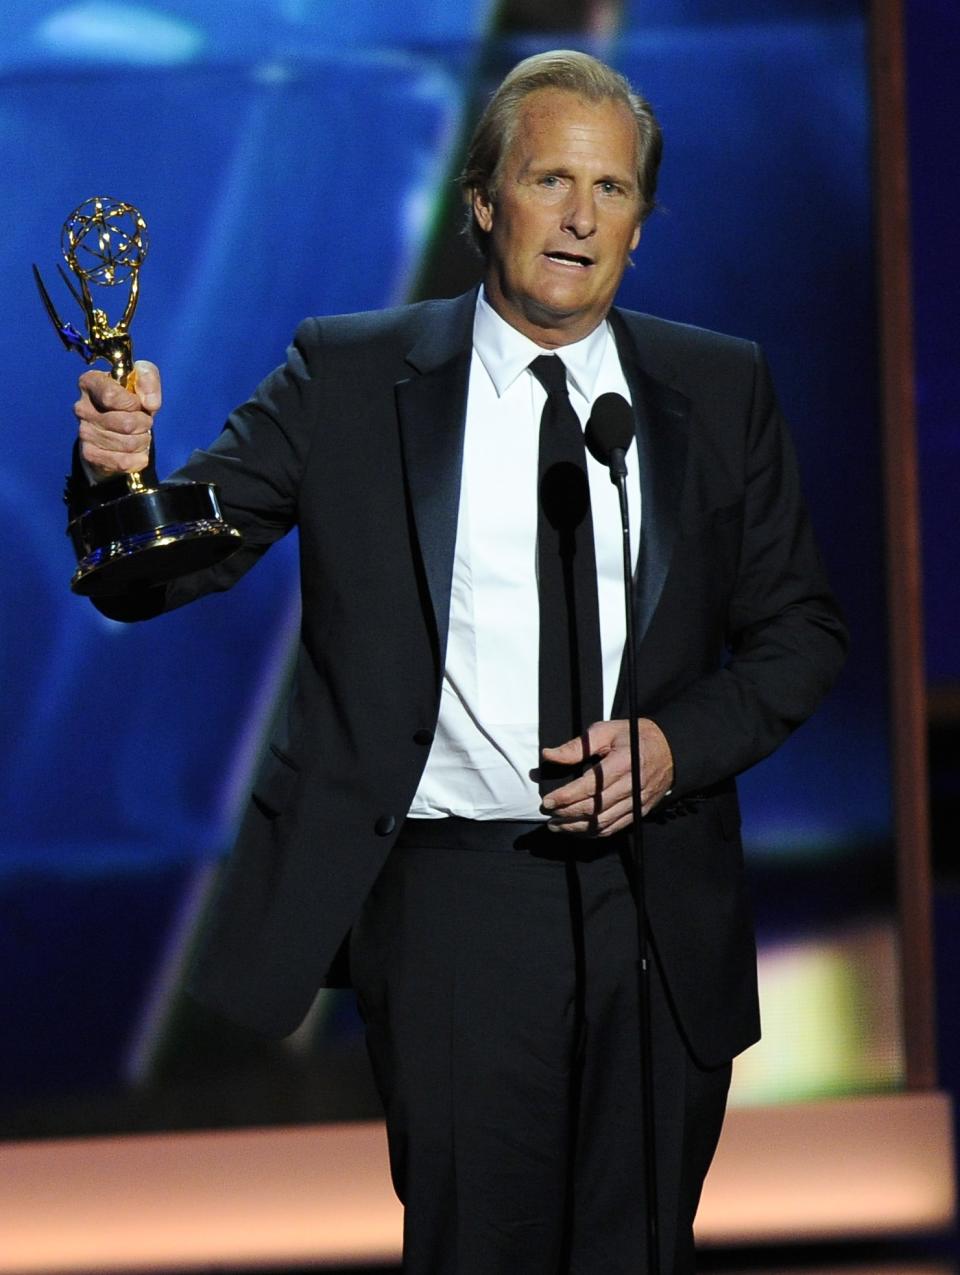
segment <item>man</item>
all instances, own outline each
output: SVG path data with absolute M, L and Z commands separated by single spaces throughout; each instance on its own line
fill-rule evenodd
M 405 1269 L 418 1275 L 614 1274 L 646 1270 L 635 911 L 622 833 L 633 818 L 622 680 L 623 631 L 616 496 L 601 465 L 584 455 L 580 430 L 600 393 L 619 392 L 632 404 L 636 434 L 627 457 L 640 542 L 636 557 L 640 744 L 643 779 L 662 1271 L 693 1272 L 692 1219 L 722 1121 L 732 1057 L 758 1037 L 754 947 L 744 889 L 734 775 L 767 754 L 811 712 L 839 669 L 845 641 L 803 510 L 792 453 L 759 350 L 747 343 L 610 308 L 654 197 L 661 138 L 650 108 L 610 69 L 581 53 L 550 53 L 525 60 L 503 82 L 475 132 L 463 180 L 485 273 L 481 295 L 301 324 L 285 366 L 269 376 L 209 450 L 193 454 L 181 475 L 218 483 L 226 517 L 244 532 L 244 548 L 216 569 L 100 605 L 116 618 L 141 619 L 231 584 L 294 523 L 300 532 L 303 621 L 297 676 L 286 725 L 259 775 L 192 985 L 199 997 L 240 1021 L 279 1035 L 297 1026 L 345 938 L 387 1119 L 393 1177 L 405 1206 Z M 147 466 L 160 390 L 156 369 L 141 363 L 136 396 L 96 372 L 82 375 L 73 505 L 101 498 L 88 481 Z M 551 513 L 546 488 L 555 468 L 572 473 L 577 491 Z

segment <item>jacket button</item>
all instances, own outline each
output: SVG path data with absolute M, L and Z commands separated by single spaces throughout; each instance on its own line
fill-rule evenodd
M 431 730 L 421 728 L 415 731 L 413 738 L 414 742 L 421 745 L 431 745 L 434 739 L 434 734 Z
M 376 821 L 374 828 L 376 834 L 380 836 L 388 836 L 394 832 L 397 826 L 395 817 L 391 815 L 380 815 Z

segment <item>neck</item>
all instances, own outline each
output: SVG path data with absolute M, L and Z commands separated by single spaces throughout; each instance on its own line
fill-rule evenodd
M 575 343 L 589 336 L 603 321 L 606 315 L 597 316 L 554 314 L 540 307 L 521 307 L 509 301 L 498 287 L 496 280 L 488 275 L 484 281 L 484 296 L 489 305 L 504 321 L 543 349 L 550 351 Z

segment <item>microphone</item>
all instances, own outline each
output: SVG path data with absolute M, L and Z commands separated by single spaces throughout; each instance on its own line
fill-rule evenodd
M 625 454 L 634 435 L 633 409 L 624 397 L 611 391 L 596 398 L 585 432 L 585 443 L 596 460 L 608 467 L 619 498 L 623 553 L 623 575 L 626 630 L 626 654 L 631 785 L 634 815 L 628 830 L 630 853 L 627 860 L 637 919 L 637 948 L 639 961 L 641 1089 L 643 1110 L 645 1187 L 647 1210 L 647 1270 L 653 1275 L 660 1275 L 658 1210 L 649 945 L 650 941 L 646 912 L 645 865 L 642 820 L 642 783 L 639 743 L 639 712 L 636 671 L 636 637 L 634 627 L 634 587 L 627 491 Z
M 616 484 L 618 478 L 626 477 L 625 455 L 634 436 L 634 424 L 632 407 L 623 396 L 613 391 L 600 395 L 595 402 L 585 430 L 585 442 L 593 457 L 610 469 L 612 481 Z

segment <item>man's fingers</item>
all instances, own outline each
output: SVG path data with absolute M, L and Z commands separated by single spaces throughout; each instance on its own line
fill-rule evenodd
M 79 427 L 80 451 L 84 460 L 89 464 L 110 472 L 129 472 L 144 470 L 149 462 L 152 434 L 150 417 L 144 413 L 125 413 L 109 412 L 91 420 L 81 417 Z
M 85 422 L 80 422 L 79 435 L 83 449 L 92 448 L 115 456 L 149 454 L 151 434 L 149 430 L 133 434 L 121 433 L 104 430 Z
M 607 837 L 628 827 L 633 819 L 632 787 L 628 780 L 625 792 L 622 784 L 604 790 L 601 804 L 582 803 L 552 812 L 548 827 L 556 831 Z M 642 811 L 645 816 L 656 806 L 662 794 L 645 790 L 642 794 Z
M 622 748 L 611 746 L 608 742 L 607 733 L 599 731 L 597 727 L 591 727 L 587 737 L 597 750 L 600 760 L 588 769 L 578 778 L 552 792 L 544 801 L 545 809 L 557 809 L 593 800 L 597 794 L 626 777 L 626 787 L 629 788 L 630 752 L 628 747 Z M 543 753 L 547 760 L 573 763 L 582 757 L 582 747 L 579 754 L 571 758 L 555 757 L 560 749 L 544 749 Z
M 612 803 L 629 796 L 631 791 L 630 771 L 610 774 L 604 771 L 603 763 L 597 763 L 584 776 L 563 788 L 555 790 L 544 801 L 545 808 L 563 817 L 589 816 L 600 807 L 605 808 Z
M 573 765 L 590 757 L 612 758 L 618 745 L 626 738 L 623 729 L 625 723 L 618 721 L 600 721 L 592 724 L 582 736 L 578 736 L 555 747 L 543 747 L 542 756 L 549 762 L 562 765 Z M 587 770 L 580 778 L 554 791 L 544 803 L 547 809 L 593 798 L 603 786 L 605 779 L 601 762 Z M 620 768 L 615 765 L 610 773 L 619 773 Z M 629 749 L 625 766 L 629 768 Z
M 127 389 L 105 372 L 91 369 L 84 372 L 78 379 L 81 397 L 77 405 L 78 410 L 82 404 L 91 406 L 96 412 L 137 412 L 142 410 L 141 400 L 135 392 Z
M 76 407 L 90 405 L 96 412 L 143 413 L 151 416 L 159 410 L 162 402 L 160 375 L 156 365 L 145 360 L 138 360 L 134 365 L 135 377 L 132 388 L 126 388 L 104 371 L 89 369 L 82 374 L 77 381 L 82 395 Z M 79 409 L 76 414 L 83 415 Z
M 594 755 L 602 756 L 615 745 L 624 723 L 617 721 L 600 721 L 592 724 L 582 736 L 578 736 L 555 747 L 547 747 L 542 750 L 543 754 L 549 761 L 561 764 L 572 764 Z
M 161 403 L 160 375 L 154 364 L 141 359 L 134 366 L 135 375 L 127 389 L 103 371 L 88 370 L 79 377 L 80 397 L 73 407 L 79 422 L 80 451 L 85 462 L 95 468 L 101 478 L 117 473 L 140 471 L 146 468 L 150 458 L 153 418 Z
M 148 467 L 149 453 L 138 453 L 131 455 L 124 455 L 99 449 L 87 444 L 81 444 L 81 454 L 85 462 L 93 469 L 97 481 L 102 481 L 121 473 L 141 473 Z
M 149 436 L 153 423 L 153 415 L 143 410 L 137 397 L 107 378 L 110 385 L 103 390 L 95 385 L 93 392 L 103 396 L 100 402 L 91 397 L 91 391 L 81 384 L 81 396 L 74 406 L 74 412 L 80 423 L 80 437 L 94 441 L 92 431 L 96 432 L 100 442 L 109 447 L 109 439 L 114 436 L 118 439 L 128 436 Z M 117 399 L 118 406 L 111 406 L 106 402 L 106 398 Z M 116 450 L 125 450 L 124 445 L 118 442 Z
M 85 405 L 79 404 L 76 411 L 80 424 L 80 431 L 98 431 L 105 439 L 107 435 L 130 436 L 149 434 L 153 424 L 151 415 L 141 411 L 108 411 L 98 412 Z
M 160 374 L 156 365 L 146 360 L 137 360 L 134 365 L 134 370 L 136 374 L 136 392 L 145 410 L 154 413 L 159 410 L 162 404 L 162 396 Z
M 106 430 L 86 422 L 81 422 L 79 432 L 81 454 L 88 463 L 101 466 L 115 467 L 126 471 L 145 468 L 149 460 L 151 441 L 150 430 L 133 434 L 122 433 Z
M 563 831 L 593 835 L 608 835 L 629 825 L 633 816 L 632 788 L 630 766 L 629 727 L 625 721 L 598 722 L 589 728 L 584 740 L 571 740 L 558 747 L 543 749 L 545 759 L 571 765 L 588 755 L 599 759 L 578 778 L 555 790 L 543 799 L 543 807 L 550 815 L 550 826 Z M 640 719 L 639 732 L 643 784 L 642 813 L 648 814 L 663 797 L 673 780 L 673 763 L 670 748 L 658 726 L 647 719 Z
M 590 754 L 584 752 L 584 742 L 582 737 L 578 737 L 555 747 L 544 747 L 541 752 L 547 760 L 559 764 L 574 764 Z
M 632 801 L 629 793 L 627 796 L 610 804 L 604 804 L 603 809 L 578 817 L 562 817 L 552 816 L 548 826 L 555 831 L 598 836 L 606 836 L 630 823 L 632 813 Z

